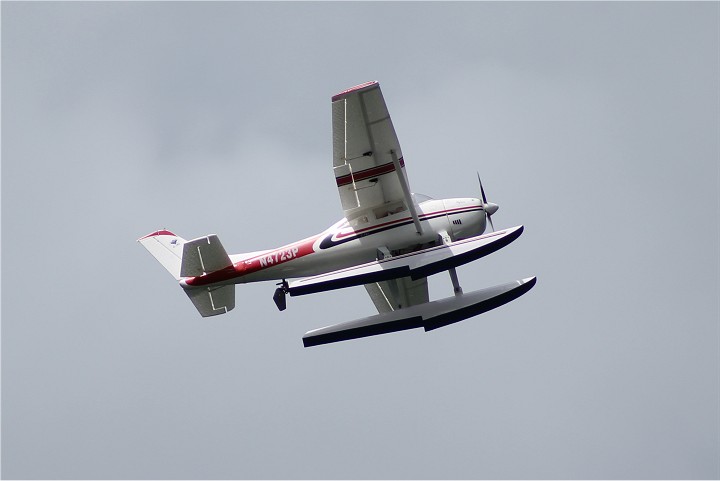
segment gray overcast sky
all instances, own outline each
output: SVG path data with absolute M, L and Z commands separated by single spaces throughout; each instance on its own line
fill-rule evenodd
M 2 474 L 3 478 L 720 478 L 720 225 L 719 171 L 720 147 L 720 3 L 22 3 L 2 2 Z M 494 218 L 497 227 L 525 224 L 525 233 L 513 245 L 458 270 L 465 291 L 533 275 L 540 279 L 531 293 L 495 311 L 431 333 L 408 332 L 308 349 L 300 341 L 306 330 L 374 313 L 362 287 L 289 300 L 289 310 L 279 313 L 272 302 L 272 283 L 238 286 L 235 311 L 203 321 L 172 279 L 134 240 L 159 226 L 189 238 L 216 232 L 231 253 L 273 247 L 319 232 L 342 216 L 331 168 L 330 95 L 367 80 L 380 80 L 404 152 L 412 189 L 436 197 L 477 196 L 475 171 L 480 170 L 489 198 L 501 206 Z M 431 299 L 452 295 L 448 275 L 431 277 Z

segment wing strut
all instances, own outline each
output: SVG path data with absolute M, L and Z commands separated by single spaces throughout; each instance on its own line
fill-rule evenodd
M 422 234 L 423 232 L 409 188 L 408 183 L 405 177 L 395 150 L 391 150 L 390 152 L 395 169 L 407 204 L 411 214 L 418 234 Z

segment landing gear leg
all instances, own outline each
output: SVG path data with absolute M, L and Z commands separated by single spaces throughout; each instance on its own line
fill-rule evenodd
M 459 282 L 455 268 L 452 268 L 448 270 L 452 282 L 455 295 L 458 296 L 462 295 L 463 292 L 461 287 L 459 284 Z

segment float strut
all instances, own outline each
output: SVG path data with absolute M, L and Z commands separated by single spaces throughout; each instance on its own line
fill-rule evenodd
M 452 282 L 455 295 L 458 296 L 462 295 L 462 289 L 460 285 L 459 286 L 459 282 L 455 268 L 452 268 L 448 270 Z

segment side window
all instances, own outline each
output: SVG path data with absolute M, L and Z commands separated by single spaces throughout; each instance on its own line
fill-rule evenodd
M 355 228 L 364 224 L 367 224 L 369 221 L 367 216 L 363 215 L 349 221 L 349 225 L 354 228 Z
M 402 212 L 408 210 L 404 202 L 400 201 L 395 203 L 389 204 L 376 209 L 373 211 L 376 219 L 379 219 Z

